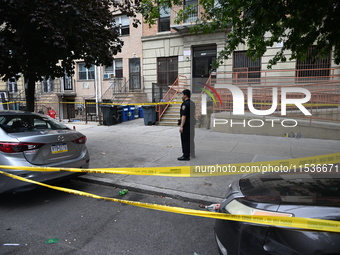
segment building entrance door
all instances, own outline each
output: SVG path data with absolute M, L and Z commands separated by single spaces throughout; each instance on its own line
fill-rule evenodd
M 141 80 L 140 63 L 140 59 L 138 58 L 132 58 L 130 59 L 129 60 L 129 82 L 130 90 L 133 91 L 137 91 L 141 90 Z
M 69 119 L 75 118 L 75 102 L 74 98 L 64 98 L 62 105 L 63 113 L 63 114 L 62 118 Z
M 194 93 L 199 93 L 201 92 L 201 88 L 203 88 L 209 77 L 211 72 L 214 71 L 212 65 L 216 58 L 217 50 L 216 44 L 211 46 L 197 47 L 193 47 L 193 60 L 192 85 L 192 89 Z

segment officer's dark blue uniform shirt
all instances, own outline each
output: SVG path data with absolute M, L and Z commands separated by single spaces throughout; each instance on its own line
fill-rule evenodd
M 194 111 L 194 103 L 189 99 L 187 100 L 185 100 L 181 105 L 180 114 L 181 118 L 184 114 L 186 116 L 186 120 L 184 124 L 184 127 L 190 126 L 190 122 L 192 115 L 191 117 L 191 112 Z

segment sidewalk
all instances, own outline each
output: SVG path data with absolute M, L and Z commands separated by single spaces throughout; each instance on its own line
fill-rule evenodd
M 149 167 L 211 165 L 256 162 L 305 157 L 340 152 L 340 140 L 328 140 L 300 138 L 292 138 L 252 135 L 242 135 L 212 132 L 206 129 L 196 129 L 195 143 L 196 147 L 196 158 L 189 161 L 180 162 L 176 158 L 182 155 L 178 127 L 162 126 L 145 126 L 143 119 L 137 119 L 111 126 L 101 126 L 93 122 L 86 124 L 79 122 L 65 124 L 71 128 L 75 127 L 79 131 L 86 135 L 88 139 L 87 144 L 91 157 L 90 168 L 143 167 Z M 99 174 L 88 174 L 79 178 L 83 180 L 141 192 L 151 193 L 164 196 L 180 198 L 189 201 L 203 203 L 219 202 L 224 198 L 228 185 L 240 176 L 230 175 L 215 177 L 171 177 Z

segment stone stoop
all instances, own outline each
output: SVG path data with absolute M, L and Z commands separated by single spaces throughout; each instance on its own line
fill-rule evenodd
M 158 124 L 162 126 L 176 126 L 178 125 L 178 121 L 180 118 L 180 108 L 181 104 L 180 103 L 178 104 L 174 104 L 170 105 L 166 111 L 163 115 L 161 119 Z M 192 94 L 191 100 L 192 100 L 197 103 L 198 98 L 199 100 L 200 94 Z M 177 102 L 182 102 L 181 95 L 177 95 L 174 101 Z
M 121 93 L 114 95 L 114 97 L 112 99 L 112 103 L 121 104 L 121 105 L 130 104 L 134 104 L 138 105 L 138 103 L 143 103 L 147 102 L 147 94 L 142 92 L 130 92 L 126 93 Z
M 157 123 L 161 126 L 176 126 L 178 125 L 178 121 L 180 118 L 180 104 L 171 104 L 166 111 L 159 122 Z

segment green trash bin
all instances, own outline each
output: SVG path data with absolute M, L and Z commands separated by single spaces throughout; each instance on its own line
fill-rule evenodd
M 115 105 L 102 105 L 100 106 L 103 114 L 103 125 L 108 125 L 108 126 L 117 124 L 122 122 L 122 113 L 121 106 Z
M 114 112 L 115 110 L 113 106 L 109 105 L 102 105 L 100 106 L 103 114 L 103 125 L 105 125 L 109 126 L 114 124 L 114 117 L 113 119 Z

